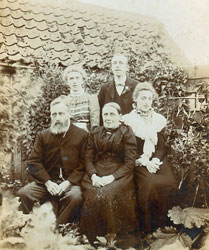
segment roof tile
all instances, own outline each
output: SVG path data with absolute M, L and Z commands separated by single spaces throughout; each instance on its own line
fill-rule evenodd
M 68 43 L 72 41 L 73 39 L 73 35 L 69 32 L 67 33 L 60 33 L 61 38 L 63 42 Z
M 50 24 L 49 25 L 49 29 L 47 29 L 51 32 L 57 32 L 58 30 L 57 24 L 56 23 L 52 23 Z
M 35 21 L 40 22 L 40 23 L 45 21 L 46 20 L 46 16 L 42 13 L 36 13 L 38 14 L 35 13 L 34 17 Z
M 33 55 L 34 51 L 35 50 L 30 47 L 24 47 L 20 52 L 20 53 L 24 58 L 28 58 Z
M 0 42 L 1 44 L 4 40 L 4 37 L 2 33 L 0 31 Z
M 67 53 L 72 52 L 78 51 L 77 50 L 77 48 L 73 42 L 71 42 L 67 47 Z
M 86 22 L 82 19 L 78 19 L 77 21 L 75 18 L 77 26 L 80 28 L 81 27 L 85 27 L 86 26 Z
M 29 46 L 34 49 L 36 49 L 42 47 L 42 45 L 41 41 L 39 37 L 35 37 L 37 38 L 31 39 L 27 38 Z
M 19 49 L 17 45 L 17 44 L 12 45 L 14 46 L 8 46 L 8 54 L 11 55 L 15 55 L 19 53 L 19 51 L 18 53 Z
M 1 26 L 0 31 L 6 36 L 7 36 L 11 35 L 15 33 L 14 27 L 15 26 L 11 25 L 7 27 Z
M 34 19 L 34 15 L 32 11 L 26 11 L 28 12 L 24 12 L 23 15 L 24 20 L 26 20 L 26 22 L 30 20 Z
M 5 17 L 10 15 L 10 11 L 11 12 L 9 8 L 2 8 L 1 4 L 0 7 L 0 17 Z
M 14 61 L 18 61 L 22 59 L 22 57 L 19 53 L 17 54 L 12 55 L 8 54 L 9 56 L 8 55 L 9 60 Z
M 3 0 L 0 2 L 0 6 L 2 10 L 3 9 L 7 8 L 8 5 L 7 0 Z
M 22 18 L 19 19 L 13 19 L 13 25 L 15 28 L 15 32 L 19 30 L 18 29 L 26 25 L 24 24 L 26 23 L 24 19 Z
M 66 20 L 65 17 L 61 16 L 56 16 L 58 17 L 55 17 L 56 22 L 60 25 L 66 24 Z
M 51 33 L 47 30 L 46 30 L 43 32 L 38 31 L 40 38 L 43 42 L 43 43 L 48 40 L 50 40 L 50 35 Z M 34 29 L 33 32 L 35 31 Z
M 76 50 L 74 53 L 73 51 L 72 57 L 71 57 L 74 63 L 75 62 L 81 61 L 80 60 L 80 56 Z
M 19 8 L 25 13 L 31 10 L 31 9 L 28 3 L 19 2 Z
M 56 23 L 56 20 L 53 14 L 49 14 L 49 16 L 48 14 L 46 19 L 45 17 L 45 21 L 49 24 L 54 23 Z
M 4 43 L 0 43 L 0 54 L 5 53 L 7 52 L 7 48 Z
M 32 29 L 37 27 L 37 24 L 35 20 L 33 19 L 28 21 L 25 23 L 26 30 L 27 29 Z
M 69 32 L 69 25 L 68 27 L 67 23 L 66 23 L 62 25 L 58 25 L 58 29 L 60 33 L 65 33 Z
M 8 0 L 8 2 L 12 3 L 16 3 L 16 0 Z
M 66 50 L 68 45 L 62 42 L 63 41 L 57 41 L 59 42 L 54 42 L 53 45 L 53 47 L 56 52 L 60 52 L 61 51 Z
M 48 24 L 44 21 L 42 21 L 37 27 L 38 30 L 40 31 L 44 31 L 48 29 Z
M 86 27 L 89 29 L 93 29 L 95 27 L 95 23 L 91 20 L 86 23 Z
M 22 17 L 23 17 L 23 12 L 19 9 L 15 10 L 11 10 L 11 15 L 13 18 L 14 19 L 18 19 Z
M 7 53 L 5 52 L 1 53 L 0 54 L 0 60 L 3 60 L 7 58 Z
M 16 31 L 16 36 L 22 38 L 20 37 L 28 36 L 29 32 L 27 31 L 29 30 L 24 27 L 20 28 L 19 27 Z
M 61 51 L 60 53 L 59 51 L 58 58 L 60 58 L 61 61 L 65 61 L 69 59 L 70 57 L 71 59 L 71 54 L 69 53 L 64 52 L 66 51 Z
M 5 45 L 9 46 L 17 44 L 17 39 L 15 34 L 13 34 L 9 36 L 5 36 Z
M 9 26 L 13 24 L 13 20 L 11 16 L 6 16 L 8 17 L 1 17 L 1 25 L 3 25 L 5 27 Z
M 13 60 L 21 57 L 25 60 L 32 61 L 36 58 L 46 57 L 54 61 L 60 62 L 64 65 L 75 62 L 83 61 L 92 66 L 105 67 L 103 57 L 110 50 L 109 44 L 113 43 L 113 48 L 124 45 L 125 47 L 132 46 L 137 52 L 140 48 L 144 53 L 146 47 L 153 50 L 153 45 L 152 41 L 156 40 L 157 35 L 159 35 L 159 30 L 153 26 L 157 26 L 153 22 L 149 22 L 149 18 L 141 17 L 134 14 L 126 14 L 90 5 L 79 3 L 75 1 L 65 1 L 61 4 L 56 0 L 0 0 L 0 16 L 3 16 L 0 26 L 0 41 L 1 39 L 5 42 L 0 48 L 0 59 L 8 58 L 7 50 L 10 50 L 10 59 Z

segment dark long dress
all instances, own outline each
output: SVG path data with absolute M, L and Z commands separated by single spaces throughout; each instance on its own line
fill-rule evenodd
M 168 210 L 172 207 L 174 194 L 177 189 L 177 182 L 175 178 L 170 165 L 167 159 L 166 154 L 165 140 L 162 132 L 158 132 L 158 142 L 155 148 L 155 153 L 153 153 L 152 158 L 155 157 L 159 158 L 163 163 L 157 173 L 152 174 L 143 166 L 135 166 L 135 179 L 138 191 L 137 192 L 138 204 L 140 211 L 141 225 L 141 229 L 147 232 L 155 230 L 156 228 L 165 226 L 168 220 L 167 215 Z M 137 159 L 143 154 L 143 147 L 145 141 L 136 136 L 137 144 Z
M 134 230 L 137 226 L 136 209 L 136 201 L 134 184 L 133 179 L 133 172 L 136 156 L 136 139 L 130 127 L 122 125 L 110 134 L 103 126 L 99 128 L 90 135 L 85 161 L 86 161 L 86 168 L 87 172 L 82 182 L 82 188 L 84 196 L 84 203 L 80 226 L 81 230 L 81 233 L 85 234 L 91 243 L 96 239 L 96 236 L 104 236 L 107 234 L 116 234 L 117 236 L 125 234 Z M 94 173 L 101 177 L 112 174 L 115 178 L 115 181 L 103 187 L 94 187 L 92 184 L 91 177 Z

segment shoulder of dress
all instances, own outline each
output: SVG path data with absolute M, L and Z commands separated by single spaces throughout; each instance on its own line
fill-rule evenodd
M 95 135 L 99 133 L 103 130 L 103 127 L 101 126 L 97 127 L 95 127 L 91 132 L 92 135 Z
M 167 120 L 162 114 L 154 112 L 153 119 L 153 123 L 157 125 L 161 131 L 166 125 L 167 123 Z
M 131 130 L 130 126 L 124 123 L 121 123 L 120 130 L 122 134 L 124 134 L 130 131 L 131 131 Z
M 134 110 L 133 109 L 130 113 L 126 114 L 121 117 L 122 122 L 123 122 L 127 125 L 131 125 L 131 124 L 136 122 L 136 114 Z
M 61 95 L 56 98 L 56 99 L 60 100 L 64 100 L 70 95 Z

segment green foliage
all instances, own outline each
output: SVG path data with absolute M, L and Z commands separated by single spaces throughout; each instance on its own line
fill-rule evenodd
M 156 36 L 146 40 L 147 44 L 140 44 L 136 45 L 131 39 L 124 41 L 119 50 L 117 43 L 113 40 L 109 39 L 109 51 L 102 56 L 101 61 L 96 63 L 91 67 L 84 61 L 83 65 L 88 75 L 88 79 L 86 83 L 86 90 L 90 93 L 97 93 L 101 85 L 109 81 L 111 77 L 111 61 L 112 55 L 116 52 L 121 52 L 127 55 L 129 59 L 129 75 L 141 82 L 147 80 L 151 81 L 159 95 L 159 99 L 155 104 L 155 108 L 168 119 L 168 124 L 165 132 L 167 136 L 167 143 L 170 149 L 169 154 L 172 165 L 180 184 L 181 190 L 189 199 L 184 205 L 189 205 L 208 206 L 208 169 L 207 165 L 208 159 L 208 144 L 207 142 L 208 130 L 207 126 L 208 122 L 207 110 L 200 113 L 201 119 L 197 120 L 194 114 L 190 113 L 188 108 L 187 101 L 183 98 L 188 95 L 185 90 L 185 84 L 187 80 L 187 76 L 183 70 L 175 66 L 168 56 L 163 50 L 164 46 Z M 38 131 L 48 127 L 50 123 L 49 108 L 50 102 L 55 98 L 62 94 L 69 94 L 69 89 L 63 82 L 62 77 L 63 67 L 53 62 L 49 63 L 50 59 L 44 62 L 36 61 L 34 70 L 28 75 L 20 77 L 20 80 L 15 82 L 15 84 L 10 91 L 10 99 L 12 106 L 12 116 L 7 112 L 1 112 L 1 116 L 6 120 L 4 131 L 9 134 L 13 141 L 21 141 L 24 151 L 23 160 L 27 160 L 29 154 Z M 208 90 L 206 85 L 199 88 L 207 96 Z M 10 145 L 16 147 L 16 144 L 9 138 Z M 191 193 L 187 195 L 189 189 Z

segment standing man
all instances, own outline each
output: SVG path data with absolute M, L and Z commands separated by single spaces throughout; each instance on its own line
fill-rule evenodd
M 98 95 L 99 102 L 100 106 L 100 111 L 102 111 L 103 105 L 109 102 L 115 102 L 119 104 L 121 108 L 121 112 L 123 115 L 129 113 L 132 109 L 132 94 L 138 82 L 128 77 L 126 73 L 128 69 L 128 61 L 126 57 L 122 54 L 115 54 L 113 57 L 111 62 L 114 79 L 108 83 L 103 85 L 102 86 Z
M 77 127 L 70 123 L 69 107 L 64 103 L 55 99 L 50 105 L 51 119 L 51 127 L 38 133 L 33 149 L 29 157 L 28 164 L 28 170 L 34 181 L 17 191 L 21 201 L 20 209 L 25 213 L 30 213 L 33 207 L 34 203 L 39 202 L 41 204 L 53 197 L 57 204 L 57 209 L 56 213 L 57 221 L 57 225 L 74 221 L 78 214 L 82 203 L 82 196 L 80 184 L 84 174 L 84 159 L 87 137 L 87 132 Z

